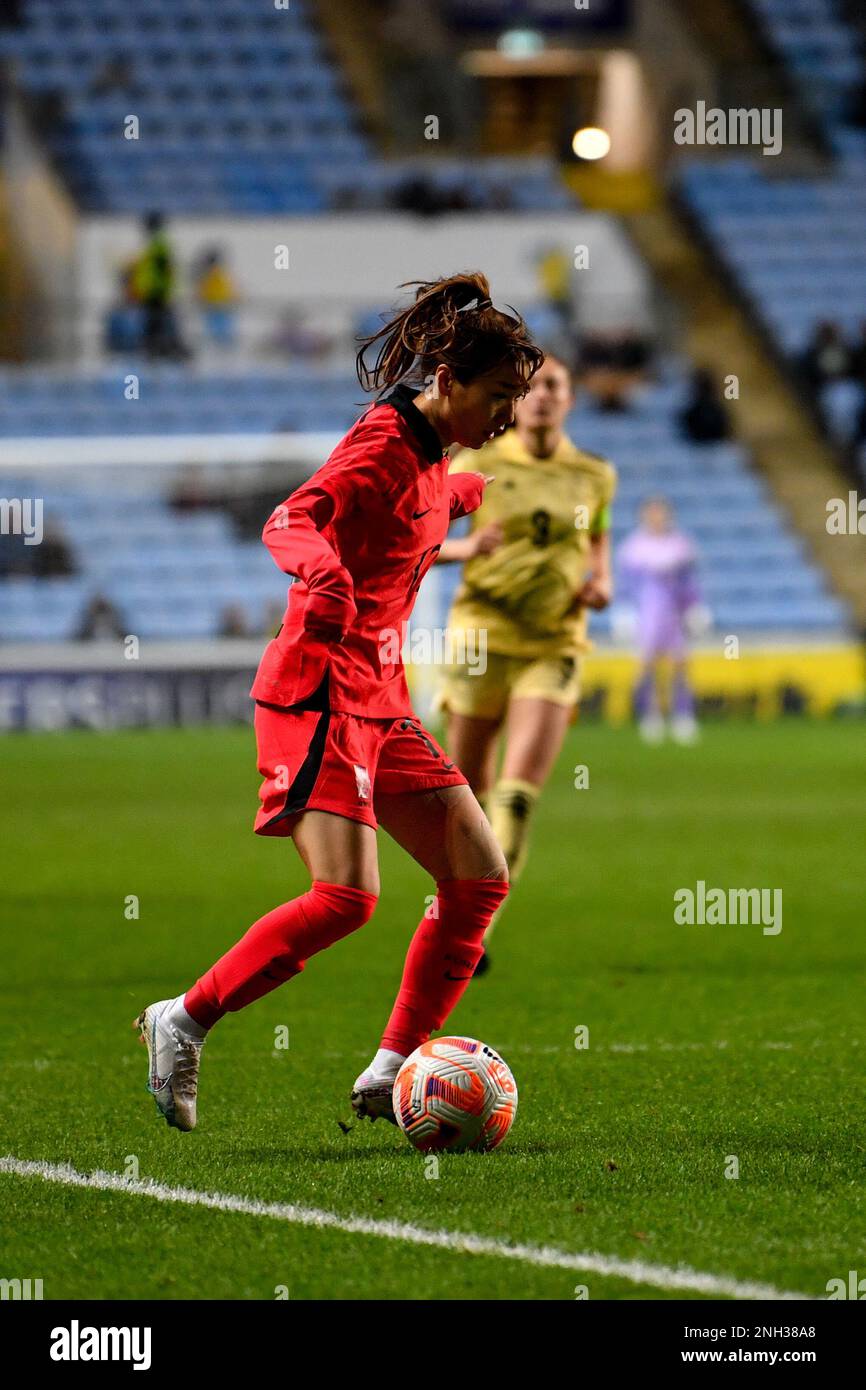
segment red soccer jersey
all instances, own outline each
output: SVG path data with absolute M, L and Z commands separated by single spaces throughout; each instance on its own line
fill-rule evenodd
M 479 507 L 484 485 L 481 473 L 448 474 L 448 462 L 433 426 L 412 402 L 417 390 L 401 385 L 359 419 L 321 467 L 270 515 L 262 536 L 280 570 L 297 577 L 290 589 L 282 628 L 264 652 L 250 695 L 257 700 L 286 707 L 304 700 L 317 689 L 328 667 L 330 709 L 373 718 L 393 718 L 412 713 L 404 666 L 399 652 L 421 580 L 437 555 L 452 520 Z M 307 618 L 344 628 L 343 642 L 325 643 L 304 631 Z

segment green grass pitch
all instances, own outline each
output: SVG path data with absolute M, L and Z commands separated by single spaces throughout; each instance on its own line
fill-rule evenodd
M 676 1267 L 823 1297 L 828 1281 L 864 1265 L 863 946 L 866 745 L 859 725 L 709 725 L 698 748 L 643 748 L 633 731 L 576 725 L 539 807 L 529 862 L 498 927 L 490 975 L 472 984 L 447 1028 L 483 1038 L 504 1053 L 520 1086 L 520 1114 L 506 1143 L 492 1155 L 442 1156 L 438 1178 L 386 1122 L 343 1129 L 352 1081 L 377 1044 L 431 882 L 381 831 L 382 896 L 364 931 L 310 962 L 303 975 L 215 1029 L 203 1051 L 198 1130 L 187 1136 L 166 1128 L 145 1090 L 146 1057 L 129 1024 L 144 1004 L 185 988 L 263 912 L 308 887 L 292 846 L 252 836 L 257 784 L 252 733 L 242 729 L 24 736 L 3 740 L 0 841 L 3 936 L 0 1154 L 137 1176 L 176 1186 L 522 1243 L 642 1263 L 645 1278 L 577 1271 L 244 1215 L 0 1174 L 0 1276 L 43 1279 L 45 1298 L 275 1298 L 436 1298 L 573 1299 L 578 1284 L 594 1299 L 684 1297 L 655 1273 Z M 783 931 L 766 936 L 759 925 L 676 925 L 672 894 L 703 879 L 709 886 L 782 889 Z M 574 788 L 575 764 L 589 767 L 589 788 Z M 278 1027 L 289 1028 L 289 1049 L 274 1049 Z M 589 1028 L 589 1047 L 574 1048 L 578 1026 Z M 128 895 L 139 898 L 139 918 L 124 915 Z

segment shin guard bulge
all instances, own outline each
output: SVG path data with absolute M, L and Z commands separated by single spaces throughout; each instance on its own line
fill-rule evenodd
M 494 913 L 508 894 L 508 882 L 497 879 L 444 879 L 438 881 L 435 902 L 422 919 L 410 944 L 399 992 L 380 1045 L 405 1056 L 429 1038 L 431 1032 L 441 1027 L 461 998 L 482 953 L 484 934 Z
M 237 1011 L 268 993 L 303 970 L 306 960 L 358 929 L 370 918 L 377 902 L 377 896 L 362 889 L 315 880 L 307 893 L 272 910 L 252 925 L 243 937 L 200 978 L 184 997 L 184 1006 L 191 1017 L 205 1027 L 210 1027 L 227 1012 Z

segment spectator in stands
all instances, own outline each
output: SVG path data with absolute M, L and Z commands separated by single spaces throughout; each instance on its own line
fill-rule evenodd
M 59 577 L 75 574 L 77 568 L 70 545 L 58 522 L 50 519 L 45 526 L 41 543 L 33 548 L 34 559 L 33 572 L 38 578 Z
M 223 254 L 218 247 L 206 250 L 195 267 L 193 273 L 195 300 L 202 314 L 207 338 L 214 344 L 222 348 L 232 347 L 235 342 L 238 293 L 233 279 L 225 263 Z
M 243 638 L 251 635 L 245 612 L 242 606 L 237 603 L 230 603 L 223 608 L 219 619 L 218 636 L 226 638 Z
M 96 593 L 90 599 L 83 613 L 75 638 L 80 641 L 104 641 L 122 638 L 127 634 L 119 611 L 109 598 L 101 593 Z
M 285 612 L 285 605 L 282 600 L 270 602 L 265 608 L 263 634 L 272 638 L 276 636 L 282 625 Z
M 66 94 L 59 88 L 50 88 L 28 93 L 26 99 L 27 111 L 30 123 L 36 135 L 44 142 L 50 141 L 67 120 L 69 112 Z
M 851 374 L 852 358 L 839 325 L 828 319 L 817 324 L 801 360 L 804 374 L 811 386 L 816 389 L 830 382 L 842 379 Z
M 866 126 L 866 80 L 860 78 L 849 95 L 846 116 L 849 123 L 862 129 Z
M 473 147 L 476 116 L 472 83 L 460 67 L 445 23 L 437 6 L 419 4 L 416 0 L 380 0 L 378 48 L 383 67 L 383 85 L 391 107 L 387 126 L 398 148 L 412 149 L 426 146 L 426 122 L 432 114 L 440 121 L 438 137 L 444 146 L 455 146 L 469 153 Z
M 547 305 L 559 320 L 561 331 L 568 341 L 574 343 L 576 338 L 575 305 L 571 281 L 572 263 L 560 244 L 551 244 L 539 251 L 537 269 L 539 284 Z
M 457 186 L 453 188 L 440 188 L 422 174 L 414 174 L 395 185 L 388 200 L 389 206 L 398 208 L 405 213 L 417 213 L 428 218 L 440 213 L 465 213 L 473 204 L 466 190 Z
M 850 351 L 850 372 L 853 379 L 866 387 L 866 320 L 862 320 L 859 327 L 859 336 L 852 345 Z
M 689 400 L 679 415 L 679 427 L 684 437 L 697 444 L 706 444 L 719 442 L 729 437 L 730 425 L 728 414 L 711 372 L 701 367 L 693 372 Z
M 42 539 L 38 545 L 22 545 L 21 566 L 10 572 L 30 575 L 35 578 L 49 578 L 69 576 L 76 573 L 77 567 L 70 545 L 57 520 L 49 519 L 44 523 Z
M 627 328 L 618 330 L 596 331 L 586 336 L 580 348 L 580 372 L 585 389 L 598 408 L 606 412 L 622 412 L 630 408 L 634 391 L 644 378 L 651 355 L 650 344 L 646 337 L 636 329 Z
M 169 505 L 177 512 L 192 512 L 216 505 L 216 500 L 212 497 L 204 483 L 204 471 L 199 465 L 188 464 L 181 471 L 170 492 Z
M 117 276 L 117 291 L 115 300 L 109 309 L 105 320 L 104 343 L 106 353 L 136 351 L 141 345 L 143 329 L 143 310 L 136 293 L 135 284 L 136 259 L 132 258 L 119 268 Z
M 131 58 L 127 53 L 117 53 L 108 57 L 100 69 L 93 75 L 87 90 L 88 96 L 97 97 L 110 95 L 115 92 L 126 92 L 133 84 L 134 76 Z
M 30 574 L 30 563 L 23 537 L 19 535 L 0 530 L 0 579 Z
M 291 305 L 284 308 L 273 331 L 264 343 L 265 351 L 284 357 L 323 360 L 333 350 L 334 342 L 325 331 L 308 325 L 303 311 Z
M 0 28 L 12 29 L 21 27 L 24 21 L 23 0 L 2 0 L 0 7 Z
M 650 342 L 646 336 L 635 329 L 626 329 L 619 333 L 616 344 L 616 360 L 621 370 L 633 373 L 638 377 L 644 373 L 650 364 L 652 354 Z
M 137 297 L 143 306 L 144 315 L 143 344 L 148 357 L 184 359 L 190 355 L 180 340 L 172 304 L 175 291 L 175 273 L 174 258 L 165 230 L 165 220 L 160 212 L 151 212 L 145 216 L 143 227 L 147 238 L 145 246 L 137 261 L 134 273 L 134 286 Z

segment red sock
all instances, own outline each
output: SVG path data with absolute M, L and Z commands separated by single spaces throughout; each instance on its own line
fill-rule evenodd
M 371 916 L 377 901 L 376 896 L 358 888 L 315 881 L 307 893 L 274 909 L 252 925 L 243 937 L 199 979 L 185 995 L 184 1006 L 193 1019 L 203 1027 L 210 1028 L 227 1012 L 240 1010 L 303 970 L 306 960 L 363 925 Z
M 409 947 L 399 993 L 379 1046 L 407 1055 L 429 1038 L 431 1032 L 441 1027 L 462 996 L 483 950 L 484 933 L 495 912 L 508 893 L 508 882 L 496 879 L 466 880 L 448 879 L 437 882 L 436 916 L 423 917 Z

